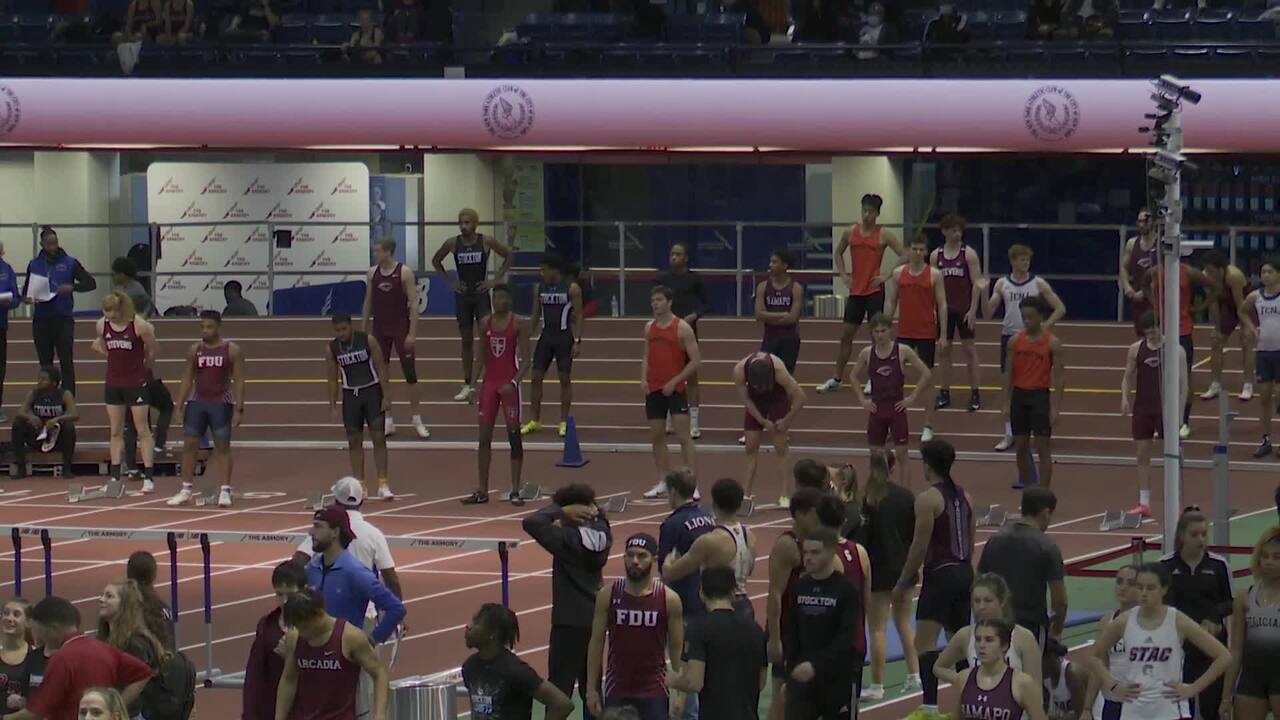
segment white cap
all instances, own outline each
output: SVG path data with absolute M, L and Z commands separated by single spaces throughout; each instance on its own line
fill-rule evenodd
M 332 487 L 331 491 L 337 503 L 347 507 L 356 507 L 362 504 L 364 497 L 364 490 L 359 480 L 353 477 L 347 476 L 336 481 Z

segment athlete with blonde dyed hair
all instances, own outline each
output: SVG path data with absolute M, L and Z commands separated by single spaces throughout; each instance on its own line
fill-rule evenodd
M 103 315 L 96 323 L 96 335 L 91 348 L 106 357 L 106 371 L 104 399 L 110 426 L 110 479 L 120 480 L 124 441 L 125 413 L 131 415 L 139 436 L 143 460 L 142 493 L 154 493 L 154 441 L 148 418 L 149 407 L 148 372 L 158 349 L 153 326 L 147 321 L 137 316 L 132 300 L 122 291 L 117 290 L 105 295 L 101 304 Z

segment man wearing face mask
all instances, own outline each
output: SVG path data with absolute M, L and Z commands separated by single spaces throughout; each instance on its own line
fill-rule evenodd
M 967 16 L 959 12 L 953 0 L 943 0 L 939 7 L 939 16 L 930 21 L 926 27 L 924 41 L 928 46 L 945 45 L 960 45 L 969 43 L 971 35 Z M 938 48 L 931 47 L 927 49 L 932 59 L 945 60 L 958 58 L 963 51 L 959 48 L 950 47 Z
M 876 2 L 870 5 L 865 22 L 859 34 L 859 44 L 863 46 L 881 46 L 896 43 L 896 34 L 891 26 L 885 24 L 885 9 L 882 3 Z M 857 50 L 857 58 L 865 60 L 874 59 L 880 56 L 880 51 L 875 49 Z

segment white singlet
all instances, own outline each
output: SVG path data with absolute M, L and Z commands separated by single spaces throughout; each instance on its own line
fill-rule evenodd
M 1267 352 L 1280 351 L 1280 293 L 1270 297 L 1265 296 L 1265 289 L 1260 289 L 1255 304 L 1259 325 L 1259 333 L 1257 350 Z
M 754 564 L 754 555 L 749 544 L 745 527 L 740 522 L 732 525 L 720 525 L 719 527 L 728 532 L 735 542 L 735 555 L 731 565 L 734 571 L 736 588 L 735 593 L 739 595 L 747 594 L 747 582 Z
M 1125 647 L 1125 641 L 1123 637 L 1108 651 L 1108 668 L 1113 677 L 1120 678 L 1127 676 L 1128 656 Z M 1116 702 L 1116 698 L 1110 691 L 1110 684 L 1106 684 L 1098 694 L 1093 709 L 1093 715 L 1098 720 L 1104 719 L 1104 705 L 1106 701 Z M 1114 620 L 1119 611 L 1112 611 L 1102 624 L 1103 627 Z
M 1111 669 L 1112 675 L 1121 682 L 1138 684 L 1141 690 L 1137 700 L 1123 703 L 1120 716 L 1121 720 L 1180 720 L 1192 717 L 1186 700 L 1174 700 L 1163 697 L 1169 683 L 1181 683 L 1183 676 L 1183 656 L 1182 643 L 1176 628 L 1177 609 L 1166 606 L 1165 615 L 1158 627 L 1149 630 L 1139 625 L 1140 608 L 1129 611 L 1123 636 L 1129 664 L 1122 675 Z
M 1016 283 L 1010 275 L 1004 277 L 1001 289 L 1001 294 L 1004 310 L 1004 317 L 1002 323 L 1002 336 L 1015 336 L 1024 329 L 1024 325 L 1020 305 L 1021 301 L 1027 297 L 1041 295 L 1040 288 L 1035 275 L 1031 275 L 1021 284 Z
M 1072 712 L 1072 694 L 1067 679 L 1071 661 L 1063 658 L 1055 685 L 1051 682 L 1052 678 L 1045 678 L 1044 683 L 1049 699 L 1048 720 L 1075 720 L 1075 716 Z

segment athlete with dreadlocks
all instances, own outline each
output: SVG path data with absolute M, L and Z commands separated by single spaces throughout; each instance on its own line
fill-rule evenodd
M 486 603 L 479 608 L 465 630 L 466 647 L 476 650 L 462 665 L 462 677 L 469 694 L 472 717 L 481 720 L 500 718 L 530 717 L 533 699 L 543 703 L 547 720 L 565 720 L 574 709 L 573 701 L 516 656 L 511 650 L 519 638 L 518 620 L 514 612 L 500 604 Z

